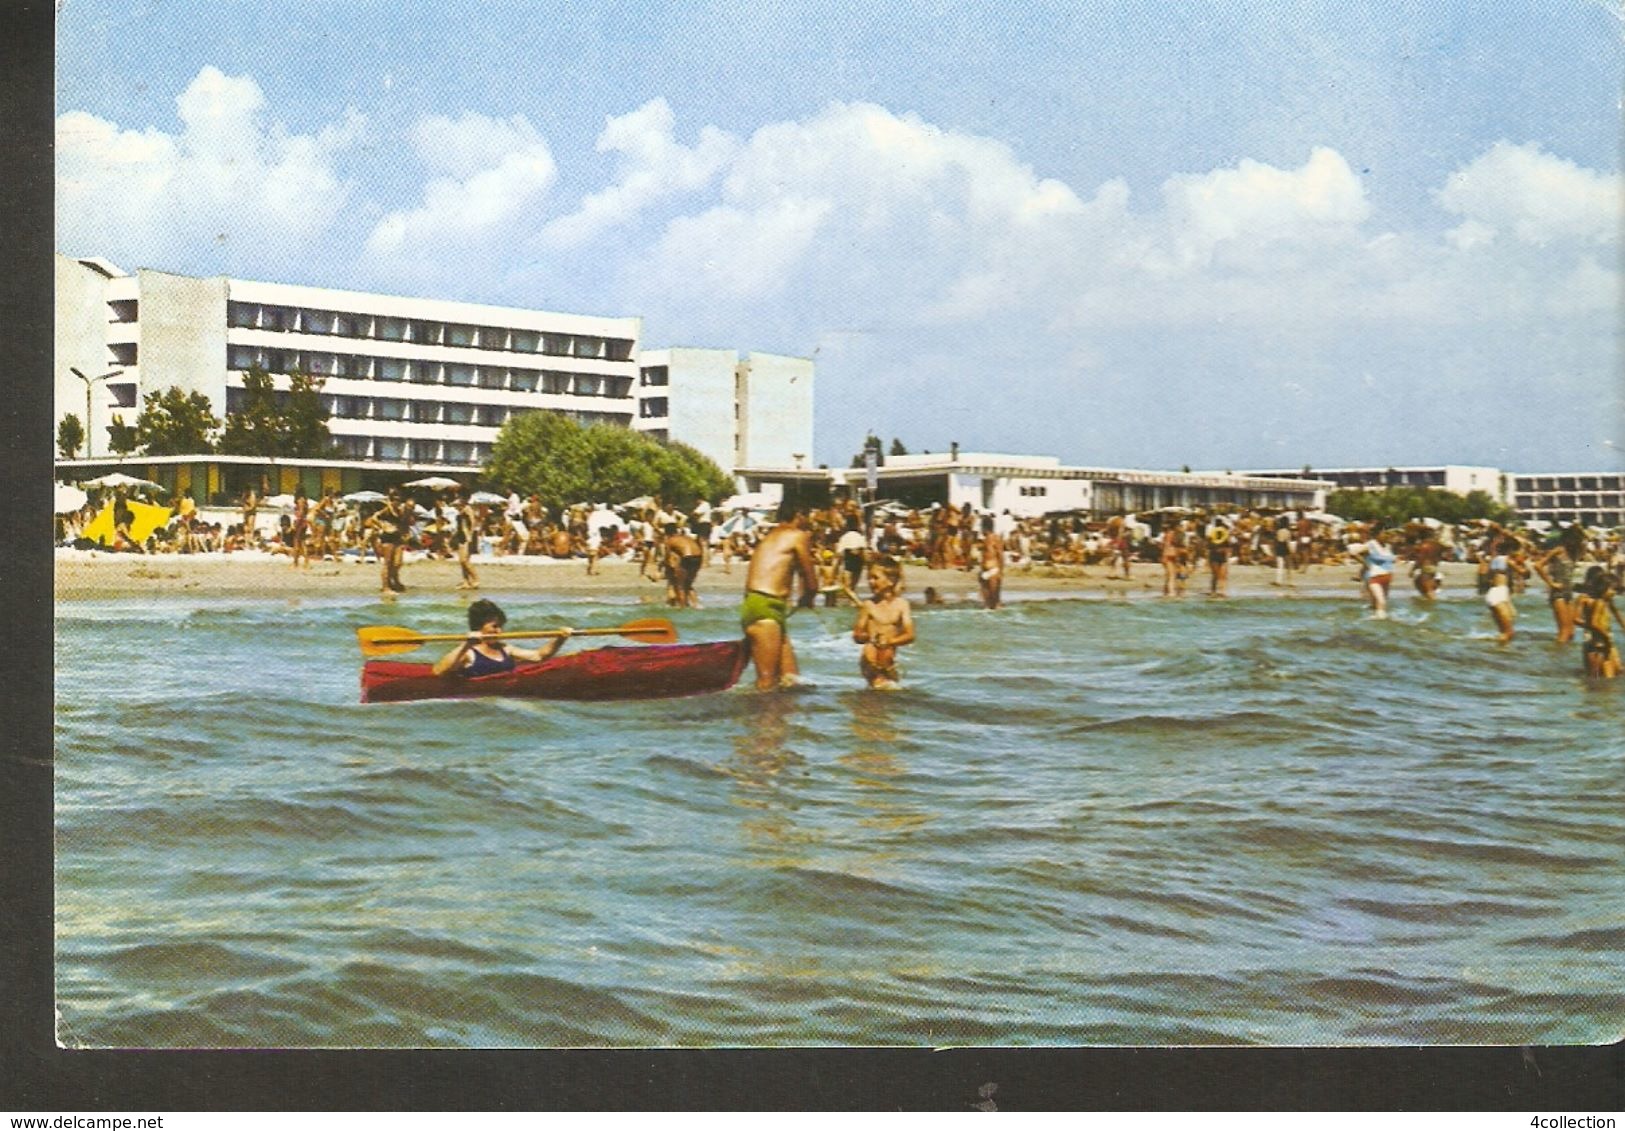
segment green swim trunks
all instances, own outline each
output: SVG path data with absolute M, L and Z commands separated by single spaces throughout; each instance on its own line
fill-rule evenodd
M 751 590 L 747 590 L 740 609 L 740 619 L 742 626 L 746 628 L 755 623 L 765 620 L 775 621 L 782 627 L 787 627 L 787 621 L 790 614 L 790 606 L 787 599 Z

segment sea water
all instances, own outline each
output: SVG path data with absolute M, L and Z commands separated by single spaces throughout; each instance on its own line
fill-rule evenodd
M 1589 682 L 1533 597 L 1511 647 L 1498 647 L 1483 606 L 1464 595 L 1429 606 L 1402 598 L 1384 622 L 1347 594 L 1294 600 L 1022 599 L 995 613 L 968 605 L 916 608 L 919 642 L 903 651 L 903 691 L 863 690 L 847 609 L 799 611 L 791 623 L 807 686 L 780 696 L 744 691 L 660 702 L 578 704 L 489 700 L 360 705 L 355 627 L 376 622 L 454 633 L 465 605 L 450 595 L 411 595 L 398 601 L 197 599 L 62 602 L 57 609 L 55 984 L 62 1043 L 80 1046 L 584 1046 L 1598 1043 L 1625 1035 L 1625 685 Z M 610 625 L 653 612 L 635 603 L 504 596 L 511 626 Z M 733 602 L 716 595 L 713 608 L 672 613 L 685 641 L 735 637 Z

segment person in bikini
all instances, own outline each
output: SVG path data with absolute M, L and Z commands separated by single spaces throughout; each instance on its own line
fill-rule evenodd
M 804 507 L 781 509 L 781 521 L 757 544 L 748 565 L 739 619 L 748 641 L 756 674 L 755 686 L 760 692 L 794 686 L 799 672 L 788 632 L 791 590 L 799 577 L 800 587 L 799 607 L 813 607 L 820 584 Z
M 864 646 L 860 654 L 860 672 L 870 688 L 880 690 L 897 689 L 900 685 L 900 677 L 896 664 L 897 649 L 915 641 L 916 635 L 908 602 L 900 594 L 901 576 L 889 569 L 874 569 L 869 573 L 873 599 L 860 602 L 852 639 Z
M 1575 621 L 1587 634 L 1583 649 L 1586 673 L 1594 677 L 1613 679 L 1622 671 L 1620 654 L 1612 636 L 1612 626 L 1616 621 L 1625 629 L 1625 622 L 1612 598 L 1613 588 L 1612 579 L 1605 568 L 1599 565 L 1589 568 L 1581 592 L 1575 603 Z
M 1433 535 L 1429 534 L 1413 548 L 1411 573 L 1417 593 L 1425 599 L 1434 599 L 1440 587 L 1440 565 L 1444 552 L 1443 546 Z
M 567 626 L 555 630 L 558 634 L 536 650 L 510 646 L 496 637 L 502 633 L 507 616 L 495 602 L 483 598 L 473 602 L 466 611 L 470 635 L 434 664 L 433 671 L 436 676 L 454 675 L 469 678 L 512 671 L 519 661 L 534 663 L 548 659 L 557 653 L 574 631 Z
M 1572 639 L 1576 624 L 1574 574 L 1578 564 L 1585 551 L 1585 532 L 1579 525 L 1571 525 L 1563 531 L 1556 546 L 1532 561 L 1531 566 L 1548 588 L 1548 599 L 1556 624 L 1556 642 L 1566 644 Z

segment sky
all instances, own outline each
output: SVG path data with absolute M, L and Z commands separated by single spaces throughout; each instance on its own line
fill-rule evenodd
M 1523 471 L 1625 468 L 1625 374 L 1621 365 L 1621 75 L 1625 73 L 1625 0 L 1185 0 L 1130 0 L 553 2 L 60 0 L 57 18 L 57 249 L 122 265 L 643 319 L 643 344 L 739 348 L 815 358 L 815 459 L 844 466 L 870 431 L 913 450 L 1036 453 L 1090 466 L 1239 469 L 1469 463 Z

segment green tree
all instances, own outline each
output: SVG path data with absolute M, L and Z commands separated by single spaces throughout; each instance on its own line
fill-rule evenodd
M 137 428 L 125 423 L 121 414 L 114 414 L 108 428 L 109 446 L 114 453 L 123 456 L 135 451 L 139 443 Z
M 295 370 L 290 376 L 290 388 L 285 398 L 280 398 L 279 427 L 282 449 L 278 454 L 290 457 L 317 458 L 333 454 L 335 446 L 328 426 L 330 414 L 322 394 L 326 379 Z
M 245 372 L 242 398 L 237 410 L 228 412 L 219 438 L 218 449 L 222 454 L 258 456 L 274 456 L 284 454 L 280 451 L 282 424 L 273 379 L 264 369 L 254 365 Z
M 1509 522 L 1514 516 L 1511 510 L 1483 491 L 1472 492 L 1465 496 L 1434 488 L 1394 487 L 1378 491 L 1344 490 L 1330 492 L 1326 505 L 1329 511 L 1356 521 L 1380 523 L 1388 527 L 1397 527 L 1416 519 L 1427 517 L 1454 524 L 1470 520 L 1487 518 L 1499 522 Z
M 63 459 L 72 459 L 85 440 L 85 430 L 77 415 L 68 412 L 58 424 L 56 442 L 58 450 Z
M 536 495 L 554 509 L 582 502 L 618 503 L 643 495 L 657 494 L 681 506 L 700 496 L 716 501 L 731 491 L 731 480 L 715 463 L 685 444 L 659 442 L 644 434 L 612 425 L 582 426 L 569 417 L 556 412 L 536 411 L 509 418 L 495 442 L 485 477 L 502 488 Z
M 891 456 L 905 456 L 909 454 L 908 450 L 903 444 L 899 438 L 894 437 L 892 441 L 888 454 Z
M 143 399 L 143 408 L 135 423 L 138 443 L 147 455 L 185 455 L 211 452 L 214 446 L 212 437 L 221 422 L 213 414 L 209 398 L 200 392 L 187 393 L 174 386 L 160 393 L 146 395 Z

